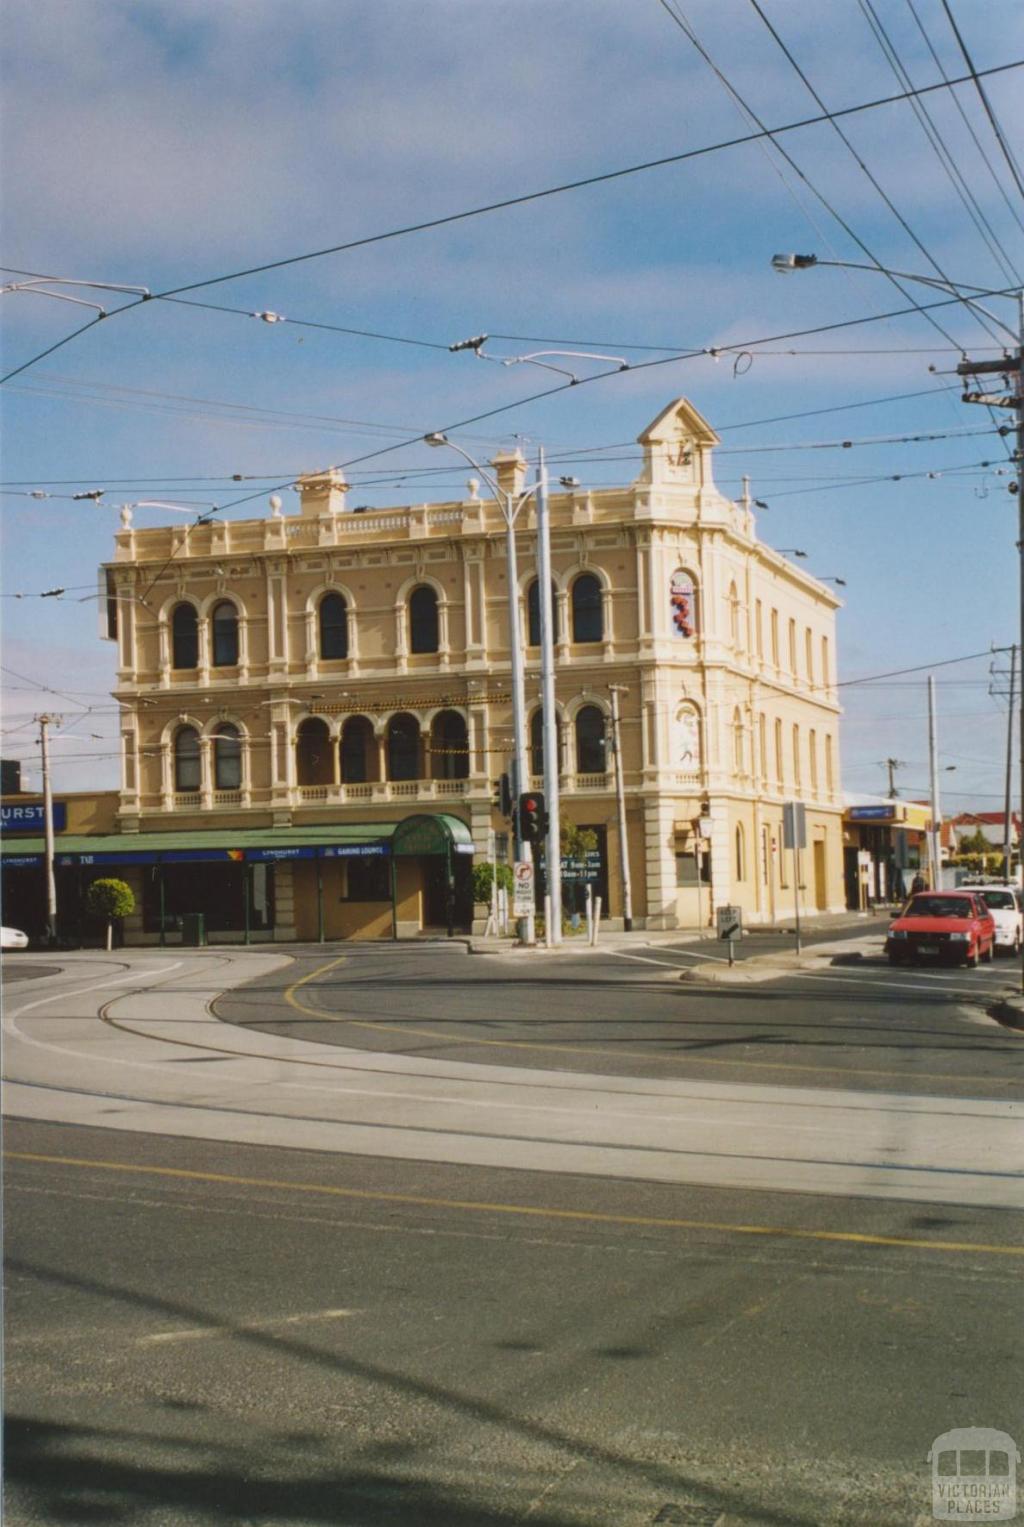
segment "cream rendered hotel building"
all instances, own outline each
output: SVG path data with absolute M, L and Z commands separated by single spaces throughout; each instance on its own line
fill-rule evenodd
M 469 925 L 468 866 L 510 831 L 494 805 L 494 782 L 507 765 L 511 739 L 505 529 L 498 507 L 470 481 L 465 500 L 372 511 L 349 508 L 343 478 L 329 473 L 299 480 L 299 513 L 283 513 L 279 501 L 262 518 L 140 529 L 125 512 L 113 561 L 105 567 L 105 634 L 117 641 L 123 760 L 116 841 L 123 867 L 149 908 L 130 934 L 153 939 L 156 868 L 177 843 L 213 846 L 160 888 L 161 916 L 181 910 L 201 881 L 209 902 L 220 875 L 227 906 L 244 877 L 246 937 L 281 938 L 409 936 L 446 921 L 431 823 L 407 825 L 410 817 L 438 817 L 457 883 L 457 924 Z M 678 399 L 641 434 L 642 470 L 627 487 L 553 494 L 550 505 L 563 817 L 599 831 L 600 879 L 612 925 L 623 914 L 612 758 L 606 744 L 610 685 L 622 685 L 622 746 L 635 926 L 653 929 L 707 925 L 714 905 L 738 904 L 751 924 L 789 916 L 794 907 L 794 856 L 783 848 L 782 806 L 789 798 L 806 803 L 808 841 L 801 865 L 804 910 L 841 910 L 844 904 L 834 593 L 758 540 L 752 508 L 722 496 L 712 479 L 715 432 L 687 399 Z M 531 500 L 517 523 L 531 757 L 540 772 L 535 520 Z M 503 453 L 492 464 L 502 488 L 517 492 L 527 472 L 519 453 Z M 392 862 L 388 845 L 402 822 L 407 849 Z M 239 937 L 239 918 L 225 916 L 224 937 Z

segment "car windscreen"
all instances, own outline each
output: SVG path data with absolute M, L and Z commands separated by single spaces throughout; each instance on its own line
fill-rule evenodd
M 984 890 L 979 893 L 982 898 L 990 908 L 1013 910 L 1016 905 L 1015 897 L 1011 891 L 1006 891 L 998 890 Z
M 934 895 L 919 895 L 912 898 L 904 909 L 902 916 L 968 918 L 974 914 L 972 898 Z

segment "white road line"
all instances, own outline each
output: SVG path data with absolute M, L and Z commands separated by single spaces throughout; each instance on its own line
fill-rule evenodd
M 349 1309 L 328 1309 L 309 1313 L 251 1322 L 241 1322 L 229 1326 L 219 1325 L 158 1333 L 135 1339 L 134 1345 L 141 1346 L 165 1345 L 175 1343 L 208 1339 L 229 1338 L 242 1334 L 350 1317 L 357 1312 Z

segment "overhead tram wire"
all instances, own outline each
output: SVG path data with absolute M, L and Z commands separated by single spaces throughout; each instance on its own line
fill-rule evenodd
M 909 103 L 926 139 L 930 145 L 960 201 L 995 261 L 1001 268 L 1004 278 L 1021 282 L 1021 275 L 956 162 L 952 152 L 924 102 L 912 98 Z M 880 17 L 872 0 L 858 0 L 859 7 L 899 85 L 905 88 L 912 87 L 913 82 L 895 44 Z
M 813 183 L 785 147 L 775 142 L 773 134 L 766 130 L 764 135 L 772 141 L 777 151 L 787 162 L 807 188 L 871 262 L 916 310 L 926 316 L 926 320 L 954 349 L 962 350 L 962 346 L 927 311 L 928 305 L 918 302 L 912 290 L 908 290 L 894 274 L 886 270 L 879 259 L 842 215 Z M 657 1 L 684 34 L 747 117 L 763 129 L 763 122 L 716 63 L 681 10 L 669 0 Z M 823 114 L 819 120 L 835 126 L 834 118 L 840 114 L 828 112 L 819 99 Z M 756 0 L 751 0 L 773 35 L 777 36 L 756 4 Z M 806 86 L 814 94 L 812 87 Z
M 1024 60 L 1016 60 L 963 76 L 840 109 L 822 116 L 811 117 L 671 155 L 591 176 L 451 214 L 300 254 L 135 298 L 103 314 L 0 377 L 2 386 L 103 320 L 115 317 L 152 300 L 166 300 L 184 293 L 343 252 L 443 226 L 643 172 L 700 158 L 716 152 L 780 135 L 899 102 L 941 90 L 951 91 L 955 85 L 993 76 L 1024 66 Z
M 942 280 L 955 291 L 955 286 L 941 266 L 887 193 L 841 126 L 830 118 L 829 125 L 853 158 L 858 167 L 925 259 Z M 777 29 L 766 14 L 759 0 L 747 0 L 814 101 L 823 112 L 827 110 L 824 100 L 800 65 Z M 858 239 L 861 248 L 868 252 L 872 261 L 904 295 L 908 294 L 899 279 L 885 270 L 878 258 Z M 965 302 L 965 309 L 992 338 L 999 338 L 984 316 Z
M 992 163 L 962 104 L 956 91 L 951 88 L 949 97 L 955 107 L 1007 209 L 1022 233 L 1024 233 L 1024 220 L 1014 205 Z M 905 1 L 928 50 L 943 80 L 948 82 L 948 75 L 912 0 Z
M 154 298 L 165 298 L 335 254 L 415 233 L 421 232 L 632 175 L 687 161 L 763 138 L 816 125 L 827 117 L 811 117 L 754 133 L 567 182 L 417 223 L 249 267 L 153 294 Z M 892 96 L 878 98 L 828 114 L 831 118 L 852 115 L 902 101 L 907 95 L 900 93 Z M 914 90 L 915 95 L 946 89 L 975 78 L 974 72 L 967 76 Z M 996 75 L 1022 66 L 1024 59 L 980 71 L 981 78 Z
M 442 432 L 447 433 L 566 391 L 623 374 L 620 365 L 604 371 L 560 384 L 442 427 Z M 852 319 L 836 320 L 830 323 L 720 347 L 718 354 L 753 348 L 762 343 L 775 343 L 788 339 L 876 322 L 923 309 L 916 302 L 913 307 Z M 294 480 L 289 476 L 269 490 L 265 487 L 259 491 L 213 507 L 200 516 L 187 528 L 181 544 L 156 572 L 140 597 L 143 601 L 187 542 L 189 532 L 198 525 L 209 521 L 212 516 L 253 501 L 268 491 L 286 490 Z M 339 471 L 422 442 L 424 435 L 418 434 L 408 439 L 393 443 L 335 465 Z M 709 354 L 706 349 L 639 362 L 627 369 L 633 371 L 645 370 Z M 949 297 L 924 305 L 924 310 L 958 305 L 959 298 Z
M 1020 194 L 1024 199 L 1024 180 L 981 80 L 985 71 L 977 71 L 947 0 L 940 1 L 968 69 L 1001 151 Z

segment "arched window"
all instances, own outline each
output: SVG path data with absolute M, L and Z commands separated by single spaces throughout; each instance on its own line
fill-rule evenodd
M 795 723 L 792 728 L 793 775 L 795 785 L 799 788 L 801 781 L 800 728 Z
M 469 774 L 469 754 L 467 729 L 464 717 L 456 711 L 447 710 L 439 713 L 433 720 L 431 731 L 431 771 L 433 779 L 467 779 Z
M 217 790 L 237 790 L 241 788 L 242 778 L 242 749 L 241 738 L 238 728 L 232 724 L 225 724 L 217 727 L 213 733 L 214 767 L 214 785 Z
M 541 644 L 540 588 L 538 579 L 534 579 L 529 586 L 527 595 L 528 611 L 528 646 L 537 647 Z M 552 580 L 552 640 L 559 640 L 559 608 L 556 586 Z
M 597 774 L 606 772 L 605 718 L 599 707 L 589 705 L 581 708 L 575 717 L 576 745 L 576 769 L 578 774 Z
M 733 735 L 733 755 L 734 769 L 737 774 L 743 774 L 745 770 L 745 756 L 743 720 L 740 707 L 734 708 L 732 725 Z
M 572 586 L 572 639 L 574 643 L 591 643 L 603 641 L 604 633 L 602 591 L 600 581 L 593 574 L 583 574 L 576 578 Z
M 817 795 L 819 784 L 817 738 L 816 730 L 810 729 L 808 738 L 809 772 L 812 792 Z
M 364 783 L 377 778 L 375 739 L 372 724 L 366 716 L 356 716 L 346 719 L 341 734 L 341 778 L 343 783 Z
M 238 616 L 236 608 L 230 601 L 222 601 L 215 606 L 212 615 L 212 662 L 215 667 L 237 666 L 239 651 Z
M 729 589 L 728 596 L 730 631 L 731 644 L 734 650 L 738 650 L 740 643 L 740 602 L 735 582 L 731 582 Z
M 320 601 L 318 613 L 319 621 L 319 655 L 321 659 L 328 660 L 346 659 L 348 655 L 348 636 L 347 605 L 343 596 L 335 592 L 326 594 Z
M 307 718 L 299 724 L 296 736 L 297 781 L 300 786 L 310 786 L 332 784 L 334 776 L 331 739 L 327 723 L 319 718 Z
M 180 603 L 175 607 L 172 617 L 172 643 L 173 653 L 172 664 L 175 669 L 194 669 L 198 667 L 199 646 L 198 637 L 198 622 L 196 608 L 191 603 Z
M 781 786 L 785 778 L 784 769 L 783 736 L 783 725 L 781 719 L 776 719 L 774 726 L 775 759 L 776 779 L 777 784 Z
M 825 765 L 826 785 L 830 798 L 834 789 L 833 766 L 833 744 L 831 734 L 826 734 L 825 739 Z
M 766 714 L 761 713 L 758 720 L 759 740 L 759 763 L 760 777 L 762 784 L 767 782 L 769 775 L 769 766 L 767 740 Z
M 543 775 L 544 771 L 543 736 L 544 718 L 542 707 L 534 711 L 530 721 L 530 768 L 531 774 L 538 777 Z M 562 773 L 562 722 L 560 716 L 556 716 L 556 757 L 559 775 Z
M 696 635 L 698 623 L 697 592 L 693 579 L 684 569 L 677 569 L 673 574 L 670 581 L 670 631 L 674 638 L 691 639 Z
M 439 649 L 439 618 L 437 594 L 431 586 L 422 585 L 413 590 L 409 600 L 410 648 L 412 653 L 436 653 Z
M 419 780 L 420 776 L 420 729 L 417 719 L 408 713 L 399 713 L 390 718 L 387 731 L 388 776 L 391 781 Z
M 736 875 L 737 881 L 744 881 L 746 877 L 745 846 L 744 830 L 742 824 L 738 824 L 736 828 L 735 837 Z
M 198 732 L 194 727 L 187 726 L 181 728 L 176 734 L 174 744 L 174 768 L 175 790 L 179 792 L 199 791 L 201 784 L 200 742 Z

